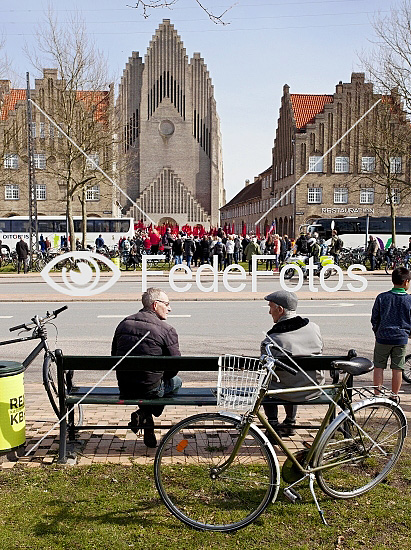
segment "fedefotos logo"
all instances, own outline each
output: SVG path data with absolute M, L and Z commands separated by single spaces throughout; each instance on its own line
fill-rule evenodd
M 280 285 L 283 290 L 298 292 L 302 287 L 305 279 L 307 278 L 310 292 L 319 292 L 314 282 L 314 274 L 318 267 L 311 256 L 306 267 L 306 276 L 299 265 L 287 264 L 280 270 Z M 195 284 L 200 292 L 219 292 L 218 267 L 218 255 L 213 255 L 213 264 L 202 264 L 195 273 Z M 237 264 L 232 264 L 224 269 L 222 276 L 223 287 L 226 291 L 235 293 L 243 291 L 246 287 L 247 275 L 243 267 Z M 344 274 L 341 268 L 335 264 L 329 264 L 322 268 L 319 275 L 319 283 L 322 289 L 327 292 L 335 292 L 341 290 L 344 283 Z M 168 279 L 170 287 L 173 291 L 181 293 L 189 291 L 193 285 L 193 272 L 186 265 L 178 264 L 170 269 Z M 360 264 L 353 264 L 347 270 L 348 279 L 359 282 L 361 286 L 354 286 L 351 282 L 347 283 L 347 289 L 353 292 L 361 292 L 367 289 L 368 283 L 367 279 L 354 271 L 366 272 L 365 266 Z M 252 255 L 251 292 L 258 292 L 258 277 L 274 276 L 273 271 L 257 271 L 258 260 L 275 260 L 276 256 L 272 255 Z M 153 274 L 157 276 L 164 275 L 163 271 L 154 272 L 147 269 L 147 263 L 151 260 L 164 258 L 160 255 L 151 255 L 142 257 L 142 292 L 146 291 L 148 286 L 147 277 Z M 285 274 L 290 268 L 294 269 L 298 276 L 298 282 L 294 285 L 285 282 Z M 338 282 L 333 281 L 329 284 L 324 281 L 328 270 L 333 270 L 338 276 Z M 207 272 L 213 275 L 211 284 L 203 285 L 202 274 Z M 182 269 L 184 274 L 176 272 Z M 177 283 L 184 283 L 184 285 L 177 286 Z M 237 286 L 232 285 L 237 282 Z
M 120 269 L 110 260 L 103 255 L 84 251 L 66 253 L 55 258 L 42 270 L 41 275 L 47 284 L 57 291 L 73 297 L 90 297 L 104 292 L 113 286 L 119 279 L 121 275 Z M 187 292 L 192 289 L 194 280 L 198 290 L 205 293 L 213 292 L 218 293 L 221 287 L 219 279 L 218 262 L 218 256 L 214 254 L 212 264 L 204 264 L 199 267 L 195 274 L 186 265 L 178 264 L 171 268 L 168 275 L 168 282 L 172 290 L 179 293 Z M 284 290 L 298 292 L 307 279 L 309 291 L 315 293 L 319 291 L 314 279 L 317 266 L 310 257 L 304 273 L 300 266 L 293 264 L 287 264 L 281 270 L 279 276 L 280 287 Z M 243 267 L 237 264 L 232 264 L 224 269 L 222 276 L 222 282 L 223 290 L 234 293 L 242 292 L 247 287 L 247 274 Z M 344 273 L 338 265 L 330 264 L 323 267 L 319 274 L 319 285 L 325 292 L 335 292 L 341 290 L 344 283 Z M 347 282 L 347 289 L 353 292 L 361 292 L 367 289 L 368 283 L 367 279 L 354 271 L 366 272 L 365 265 L 355 264 L 349 267 L 346 273 L 348 279 L 361 284 L 355 287 L 351 282 Z M 153 276 L 160 277 L 164 275 L 164 271 L 154 271 L 148 268 L 151 261 L 164 259 L 163 255 L 142 255 L 142 270 L 141 291 L 145 292 L 149 286 L 148 277 Z M 252 260 L 251 285 L 251 292 L 258 292 L 258 277 L 264 278 L 275 275 L 272 271 L 257 271 L 257 261 L 275 259 L 274 255 L 253 255 Z M 112 272 L 111 278 L 103 284 L 98 286 L 100 279 L 100 266 L 103 262 Z M 57 283 L 50 275 L 50 270 L 64 262 L 61 273 L 62 284 Z M 285 274 L 290 268 L 294 269 L 298 277 L 298 282 L 293 284 L 285 279 Z M 337 281 L 326 282 L 326 276 L 329 269 L 333 270 L 338 277 Z M 211 282 L 209 277 L 205 280 L 202 275 L 212 275 Z
M 41 275 L 47 284 L 57 291 L 70 296 L 79 297 L 88 297 L 102 293 L 109 289 L 119 280 L 121 273 L 119 268 L 110 260 L 103 255 L 84 251 L 66 253 L 58 256 L 46 265 L 41 272 Z M 98 286 L 100 279 L 100 263 L 105 264 L 113 273 L 110 279 L 100 286 Z M 65 286 L 59 284 L 52 279 L 49 273 L 57 264 L 66 264 L 62 266 L 61 277 Z

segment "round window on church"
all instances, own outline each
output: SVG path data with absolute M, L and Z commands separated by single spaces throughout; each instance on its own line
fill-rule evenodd
M 166 136 L 170 136 L 174 133 L 175 129 L 174 124 L 169 120 L 163 120 L 162 122 L 161 120 L 159 127 L 159 131 L 162 135 Z

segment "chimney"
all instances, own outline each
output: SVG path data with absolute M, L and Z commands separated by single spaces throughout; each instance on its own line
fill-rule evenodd
M 0 92 L 5 93 L 9 93 L 11 88 L 11 81 L 9 80 L 0 80 Z
M 43 76 L 44 78 L 48 78 L 57 79 L 58 75 L 58 69 L 50 68 L 43 68 Z
M 249 185 L 250 184 L 250 180 L 248 179 L 246 179 L 245 182 L 245 187 Z

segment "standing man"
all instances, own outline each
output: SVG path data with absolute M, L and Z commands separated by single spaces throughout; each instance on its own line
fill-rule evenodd
M 398 394 L 401 384 L 407 345 L 411 330 L 411 297 L 407 292 L 410 286 L 411 274 L 407 268 L 400 267 L 393 270 L 392 277 L 393 288 L 389 291 L 379 294 L 376 299 L 372 310 L 371 323 L 375 335 L 374 358 L 374 386 L 376 386 L 376 393 L 379 394 L 379 387 L 383 386 L 384 371 L 390 358 L 390 366 L 392 373 L 392 391 L 394 400 L 398 401 Z
M 261 251 L 256 237 L 253 237 L 251 242 L 248 243 L 244 251 L 246 261 L 248 261 L 248 271 L 250 275 L 252 271 L 252 256 L 255 255 L 261 255 Z M 257 268 L 258 270 L 258 266 L 257 264 Z
M 275 324 L 267 333 L 267 337 L 261 342 L 261 353 L 266 354 L 265 344 L 273 344 L 270 351 L 274 357 L 285 358 L 282 348 L 290 356 L 320 355 L 324 349 L 319 327 L 305 318 L 298 316 L 296 312 L 298 301 L 297 295 L 293 292 L 281 290 L 272 293 L 263 298 L 269 302 L 269 312 Z M 269 423 L 279 435 L 287 437 L 295 434 L 294 426 L 296 421 L 297 406 L 292 404 L 293 401 L 307 400 L 317 396 L 320 391 L 313 389 L 312 391 L 282 394 L 281 398 L 291 403 L 284 406 L 286 414 L 285 420 L 280 424 L 278 418 L 278 405 L 264 404 L 264 409 Z M 297 388 L 312 385 L 311 381 L 301 370 L 295 376 L 285 371 L 277 371 L 276 373 L 281 382 L 272 381 L 269 389 Z M 308 371 L 307 375 L 319 384 L 323 384 L 325 380 L 323 371 Z
M 95 242 L 96 248 L 97 250 L 104 247 L 104 239 L 102 238 L 102 234 L 99 234 L 98 238 L 96 238 Z
M 374 272 L 376 265 L 376 259 L 377 251 L 379 250 L 379 246 L 378 242 L 374 237 L 370 235 L 366 253 L 370 261 L 370 270 Z
M 127 317 L 117 327 L 112 341 L 111 356 L 123 356 L 149 331 L 148 335 L 133 351 L 133 355 L 174 356 L 180 356 L 178 337 L 175 328 L 165 322 L 171 309 L 167 295 L 160 288 L 148 288 L 142 296 L 143 308 L 137 313 Z M 160 397 L 178 391 L 182 384 L 181 380 L 177 375 L 177 371 L 125 371 L 117 370 L 116 372 L 121 399 L 150 398 Z M 159 417 L 165 407 L 157 405 L 155 406 L 140 406 L 138 410 L 131 414 L 130 428 L 134 433 L 138 433 L 140 429 L 144 429 L 144 442 L 147 447 L 155 448 L 157 444 L 154 428 L 153 415 Z
M 193 239 L 193 235 L 188 235 L 183 244 L 184 252 L 188 268 L 191 269 L 191 264 L 193 257 L 194 254 L 196 250 L 196 245 Z
M 333 256 L 335 265 L 339 265 L 339 254 L 343 247 L 343 242 L 341 238 L 338 235 L 336 230 L 332 230 L 332 235 L 330 244 L 329 249 L 329 254 Z
M 27 273 L 28 265 L 28 259 L 29 251 L 27 243 L 23 240 L 23 237 L 20 237 L 20 239 L 17 243 L 16 246 L 16 250 L 18 259 L 17 264 L 17 272 L 20 273 L 20 268 L 21 262 L 23 265 L 24 273 Z

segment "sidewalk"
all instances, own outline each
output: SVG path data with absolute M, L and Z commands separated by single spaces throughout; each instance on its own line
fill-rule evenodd
M 119 406 L 97 406 L 87 405 L 83 407 L 86 424 L 104 424 L 114 426 L 109 430 L 92 430 L 79 432 L 79 443 L 75 449 L 75 453 L 68 463 L 72 464 L 85 465 L 98 463 L 130 465 L 134 463 L 141 464 L 152 464 L 156 449 L 150 449 L 145 446 L 141 435 L 137 436 L 129 430 L 116 428 L 118 424 L 127 425 L 133 407 Z M 19 450 L 19 454 L 24 454 L 46 434 L 54 425 L 56 421 L 43 386 L 37 384 L 26 384 L 26 445 L 24 450 Z M 14 451 L 0 458 L 0 468 L 6 470 L 14 467 L 18 464 L 23 464 L 27 467 L 36 467 L 49 465 L 57 462 L 59 430 L 57 426 L 42 442 L 33 454 L 17 457 Z M 216 411 L 217 407 L 196 407 L 167 407 L 161 417 L 161 424 L 169 426 L 193 414 Z M 325 406 L 299 406 L 297 423 L 315 426 L 319 424 L 325 412 Z M 286 439 L 287 444 L 292 451 L 303 449 L 303 441 L 311 441 L 315 434 L 315 430 L 298 430 L 296 436 Z M 404 382 L 401 395 L 401 405 L 409 421 L 411 418 L 411 385 Z M 284 462 L 284 456 L 280 449 L 276 449 L 280 463 Z M 156 430 L 157 440 L 164 434 L 165 430 Z
M 37 273 L 19 274 L 8 274 L 0 273 L 0 279 L 0 302 L 51 302 L 55 303 L 84 302 L 113 302 L 130 300 L 130 292 L 116 291 L 115 285 L 107 291 L 90 297 L 74 297 L 52 290 Z M 193 268 L 193 277 L 191 281 L 181 281 L 177 283 L 180 288 L 188 282 L 192 283 L 191 291 L 184 292 L 175 292 L 169 287 L 167 270 L 162 276 L 151 272 L 147 280 L 148 286 L 154 286 L 159 283 L 167 286 L 165 290 L 171 301 L 177 302 L 188 301 L 239 301 L 262 300 L 267 293 L 266 291 L 253 292 L 247 289 L 239 292 L 229 292 L 223 285 L 222 273 L 218 273 L 218 292 L 204 292 L 197 288 L 195 278 L 196 268 Z M 321 288 L 318 277 L 314 277 L 314 284 L 319 292 L 311 292 L 308 288 L 308 284 L 304 283 L 302 289 L 298 291 L 299 300 L 373 300 L 382 291 L 378 290 L 366 290 L 362 292 L 352 292 L 346 288 L 349 280 L 345 274 L 343 287 L 338 292 L 327 292 Z M 15 283 L 32 282 L 44 286 L 44 292 L 29 295 L 17 292 L 5 292 L 2 288 L 1 284 L 8 281 Z M 141 285 L 142 277 L 142 272 L 122 271 L 120 280 Z M 388 284 L 391 278 L 383 271 L 363 272 L 361 275 L 368 280 L 386 280 Z M 200 275 L 206 286 L 211 286 L 212 273 Z M 271 280 L 275 286 L 279 288 L 279 275 L 277 271 Z M 332 277 L 325 283 L 331 287 L 336 284 L 336 278 Z M 270 281 L 262 275 L 257 278 L 258 283 Z M 101 276 L 102 280 L 110 278 L 110 273 L 102 272 Z M 292 288 L 298 280 L 286 281 Z M 54 278 L 61 277 L 61 273 L 49 273 Z M 246 280 L 250 286 L 251 278 L 247 273 Z M 239 282 L 232 282 L 232 286 L 238 286 Z M 133 295 L 137 296 L 140 292 L 136 289 Z M 351 281 L 357 287 L 356 281 Z

